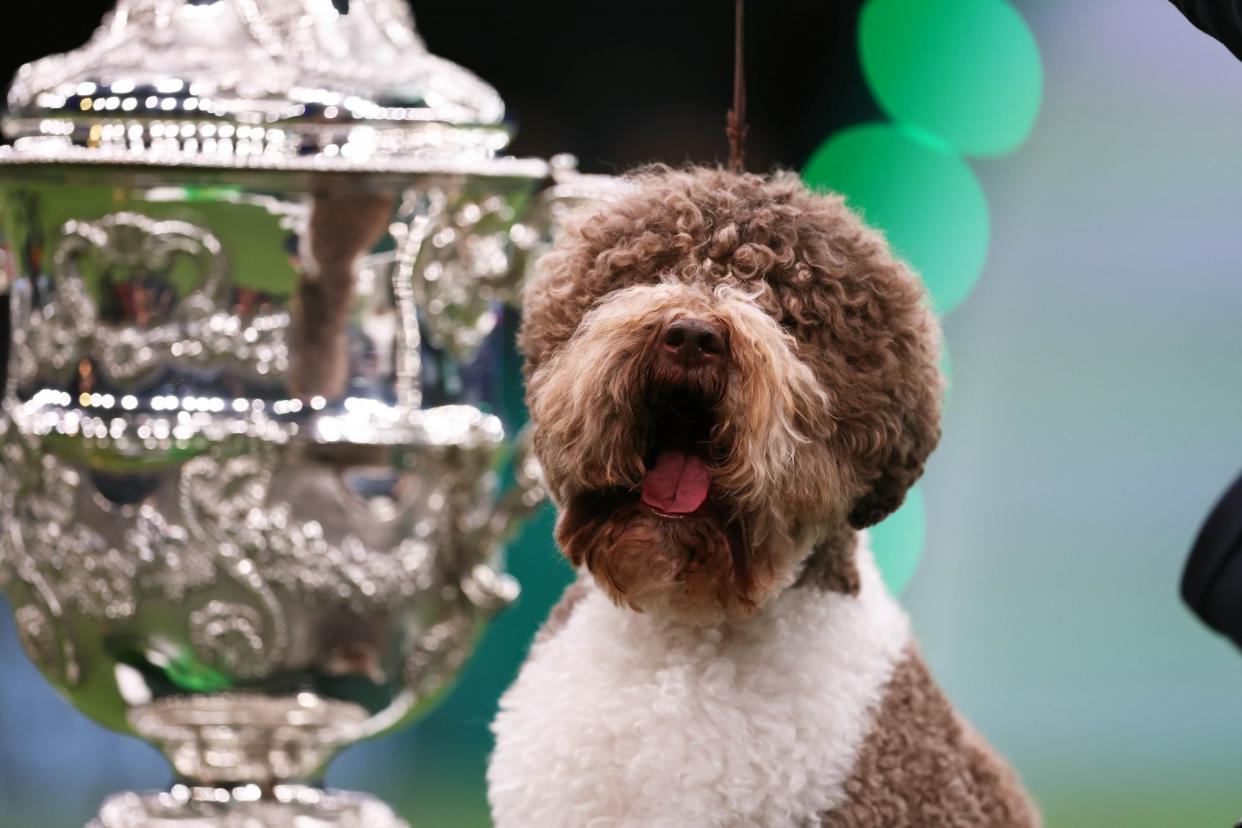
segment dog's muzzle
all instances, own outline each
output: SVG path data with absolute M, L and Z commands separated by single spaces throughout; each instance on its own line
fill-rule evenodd
M 649 386 L 652 429 L 641 495 L 642 503 L 665 517 L 682 517 L 700 512 L 708 500 L 711 484 L 713 407 L 722 399 L 727 375 L 727 335 L 723 327 L 715 322 L 697 318 L 683 317 L 670 322 L 662 333 Z

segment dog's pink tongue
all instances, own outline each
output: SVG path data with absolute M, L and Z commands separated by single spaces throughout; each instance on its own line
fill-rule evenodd
M 700 457 L 681 451 L 668 450 L 660 453 L 652 467 L 646 472 L 642 486 L 642 499 L 645 504 L 667 514 L 688 514 L 697 510 L 707 498 L 710 481 L 710 476 L 706 465 Z

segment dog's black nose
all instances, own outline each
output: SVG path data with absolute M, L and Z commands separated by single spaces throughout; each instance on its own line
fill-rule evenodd
M 720 326 L 703 320 L 691 318 L 681 318 L 668 325 L 663 336 L 663 345 L 670 354 L 688 367 L 703 365 L 723 357 L 725 350 L 725 336 Z

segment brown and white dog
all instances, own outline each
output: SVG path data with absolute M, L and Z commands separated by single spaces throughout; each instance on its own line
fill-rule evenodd
M 1040 819 L 1011 770 L 956 713 L 930 677 L 900 609 L 879 578 L 862 531 L 899 506 L 939 438 L 939 331 L 919 279 L 836 196 L 811 193 L 791 174 L 761 176 L 701 168 L 636 173 L 625 197 L 580 216 L 526 289 L 520 343 L 525 357 L 536 452 L 559 512 L 556 535 L 562 550 L 581 573 L 546 623 L 492 725 L 497 740 L 488 775 L 492 814 L 498 828 L 601 828 L 617 826 L 1035 826 Z

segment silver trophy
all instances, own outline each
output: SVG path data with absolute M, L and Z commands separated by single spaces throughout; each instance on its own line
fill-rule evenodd
M 515 597 L 517 585 L 498 569 L 502 543 L 543 498 L 537 466 L 499 417 L 498 321 L 533 256 L 548 242 L 564 206 L 606 193 L 611 182 L 575 174 L 571 165 L 499 156 L 508 140 L 500 98 L 474 75 L 425 51 L 402 0 L 121 0 L 85 47 L 24 66 L 11 87 L 3 126 L 12 146 L 0 150 L 0 214 L 5 242 L 0 288 L 11 296 L 13 339 L 0 423 L 0 586 L 9 597 L 25 651 L 59 692 L 96 721 L 159 746 L 175 770 L 176 784 L 166 793 L 116 795 L 102 806 L 98 828 L 141 826 L 396 826 L 405 824 L 374 798 L 318 788 L 326 765 L 340 748 L 409 723 L 425 711 L 464 663 L 486 618 Z

